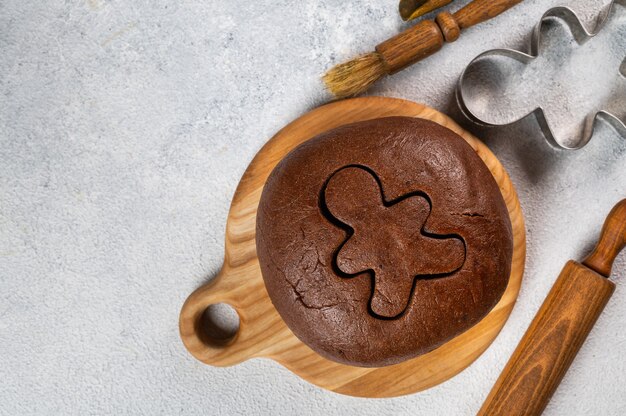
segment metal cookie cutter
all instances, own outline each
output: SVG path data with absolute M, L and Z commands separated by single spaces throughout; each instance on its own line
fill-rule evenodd
M 529 53 L 508 49 L 496 49 L 485 52 L 474 59 L 464 71 L 460 78 L 457 89 L 457 100 L 461 109 L 467 117 L 480 124 L 494 126 L 508 125 L 534 115 L 549 143 L 557 148 L 570 149 L 580 149 L 590 141 L 598 118 L 607 122 L 626 139 L 626 0 L 615 0 L 600 14 L 593 30 L 588 30 L 573 10 L 566 7 L 556 7 L 545 13 L 533 32 Z

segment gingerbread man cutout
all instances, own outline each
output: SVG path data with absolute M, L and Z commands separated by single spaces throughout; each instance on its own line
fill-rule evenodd
M 353 276 L 370 270 L 374 276 L 374 287 L 369 309 L 380 318 L 395 318 L 402 314 L 408 306 L 415 279 L 441 277 L 453 273 L 461 268 L 465 260 L 465 244 L 461 238 L 435 235 L 424 231 L 423 227 L 431 211 L 430 203 L 425 197 L 414 194 L 389 202 L 384 201 L 382 189 L 374 173 L 363 167 L 350 166 L 337 171 L 329 180 L 324 191 L 325 206 L 334 219 L 351 228 L 353 232 L 343 243 L 336 254 L 336 265 L 341 272 Z

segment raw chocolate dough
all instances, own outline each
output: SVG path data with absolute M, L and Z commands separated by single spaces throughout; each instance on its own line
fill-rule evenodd
M 374 367 L 394 364 L 430 351 L 473 326 L 493 308 L 503 294 L 509 279 L 512 251 L 512 234 L 508 211 L 495 181 L 483 162 L 462 138 L 450 130 L 427 120 L 404 117 L 392 117 L 357 123 L 337 128 L 307 141 L 288 154 L 276 167 L 266 182 L 257 211 L 256 245 L 262 273 L 270 298 L 283 319 L 298 338 L 326 358 L 350 365 Z

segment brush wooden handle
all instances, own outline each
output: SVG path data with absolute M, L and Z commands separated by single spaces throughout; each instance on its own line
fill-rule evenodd
M 412 20 L 424 15 L 432 11 L 445 6 L 452 2 L 454 0 L 429 0 L 420 2 L 416 2 L 412 0 L 401 0 L 400 5 L 400 14 L 403 20 Z
M 507 10 L 521 2 L 523 0 L 475 0 L 458 11 L 453 15 L 461 30 L 478 24 L 497 16 Z
M 595 248 L 582 264 L 572 261 L 567 263 L 480 410 L 478 415 L 540 415 L 546 406 L 614 291 L 615 285 L 608 279 L 614 259 L 626 244 L 626 198 L 615 206 L 609 214 L 604 224 L 599 241 Z
M 403 20 L 408 20 L 415 11 L 417 9 L 421 8 L 426 3 L 430 2 L 432 0 L 400 0 L 399 5 L 399 11 L 400 15 Z
M 386 73 L 392 74 L 401 70 L 408 66 L 437 52 L 443 46 L 444 40 L 442 33 L 438 26 L 434 21 L 428 20 L 424 20 L 405 31 L 382 43 L 377 46 L 376 50 L 382 58 Z
M 386 73 L 392 74 L 436 52 L 442 48 L 444 41 L 453 42 L 459 37 L 461 29 L 467 28 L 496 16 L 517 4 L 523 0 L 476 0 L 453 14 L 446 12 L 440 13 L 435 20 L 425 20 L 377 46 L 376 51 L 382 58 Z

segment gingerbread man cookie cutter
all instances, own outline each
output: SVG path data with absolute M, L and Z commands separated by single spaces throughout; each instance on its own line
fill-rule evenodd
M 565 7 L 556 7 L 545 13 L 532 33 L 529 53 L 511 49 L 495 49 L 483 53 L 470 62 L 462 74 L 457 87 L 457 101 L 464 114 L 476 123 L 488 126 L 502 126 L 512 124 L 528 117 L 534 116 L 548 142 L 556 148 L 575 150 L 584 147 L 592 138 L 597 120 L 603 120 L 613 127 L 622 137 L 626 138 L 626 0 L 614 0 L 599 16 L 593 29 L 588 29 L 572 9 Z

